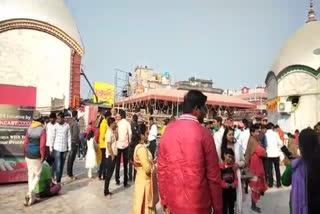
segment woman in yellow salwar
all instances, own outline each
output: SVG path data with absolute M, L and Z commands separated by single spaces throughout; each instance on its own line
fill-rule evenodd
M 134 153 L 134 161 L 133 163 L 137 172 L 136 177 L 134 191 L 133 214 L 156 214 L 156 205 L 159 200 L 157 184 L 155 166 L 153 162 L 152 155 L 145 146 L 147 126 L 141 123 L 140 128 L 141 137 L 140 135 L 140 143 L 136 147 Z

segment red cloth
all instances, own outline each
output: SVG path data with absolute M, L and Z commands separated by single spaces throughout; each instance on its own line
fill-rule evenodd
M 233 169 L 234 177 L 234 181 L 232 185 L 233 188 L 237 188 L 238 186 L 238 182 L 237 171 Z M 232 166 L 228 166 L 224 163 L 221 163 L 220 165 L 220 169 L 225 169 L 230 167 L 234 167 Z M 227 184 L 222 178 L 221 182 L 221 186 L 223 189 L 227 188 Z
M 89 134 L 92 130 L 94 133 L 94 130 L 92 126 L 91 125 L 87 127 L 86 130 L 86 134 Z
M 265 150 L 261 145 L 257 145 L 256 149 L 252 156 L 250 157 L 249 166 L 250 171 L 253 175 L 263 177 L 265 176 L 264 167 L 262 157 L 265 157 Z
M 168 125 L 159 145 L 158 160 L 158 179 L 160 196 L 162 205 L 166 205 L 171 213 L 178 214 L 198 214 L 211 213 L 212 207 L 216 214 L 222 214 L 222 199 L 221 176 L 218 157 L 213 138 L 209 130 L 201 126 L 195 117 L 188 115 L 182 115 L 177 121 Z
M 278 131 L 279 136 L 282 141 L 283 143 L 284 141 L 284 134 L 283 130 L 279 128 Z
M 252 180 L 252 178 L 249 182 L 249 184 L 251 191 L 251 198 L 254 203 L 257 203 L 259 201 L 261 194 L 265 192 L 267 189 L 267 185 L 264 177 L 258 177 L 256 181 Z
M 256 148 L 255 152 L 253 154 L 250 159 L 249 168 L 251 173 L 255 176 L 257 176 L 250 180 L 249 185 L 252 191 L 251 196 L 252 199 L 256 204 L 260 198 L 262 192 L 263 194 L 267 189 L 267 184 L 266 186 L 264 167 L 262 157 L 265 157 L 265 152 L 264 148 L 260 145 L 259 144 Z

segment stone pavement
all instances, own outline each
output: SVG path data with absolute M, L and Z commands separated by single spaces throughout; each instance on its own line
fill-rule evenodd
M 37 214 L 44 213 L 53 213 L 77 214 L 75 213 L 88 214 L 92 213 L 99 214 L 130 214 L 132 205 L 133 186 L 126 189 L 125 188 L 116 186 L 113 178 L 110 189 L 114 194 L 112 199 L 106 199 L 103 195 L 103 190 L 104 182 L 96 179 L 88 179 L 84 167 L 84 161 L 76 161 L 75 166 L 75 171 L 79 176 L 78 180 L 71 182 L 66 178 L 62 181 L 65 182 L 60 195 L 43 201 L 30 207 L 24 207 L 23 204 L 24 195 L 27 190 L 27 184 L 0 185 L 0 213 L 9 214 L 13 213 L 17 214 L 24 213 L 33 213 Z M 288 205 L 289 201 L 289 189 L 283 188 L 281 189 L 272 189 L 268 191 L 259 204 L 262 209 L 264 214 L 284 214 L 289 213 Z M 251 213 L 250 208 L 250 195 L 246 195 L 247 199 L 244 203 L 244 214 Z

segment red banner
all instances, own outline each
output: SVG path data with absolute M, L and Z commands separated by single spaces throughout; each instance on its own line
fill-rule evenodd
M 1 90 L 0 97 L 0 104 L 5 104 L 21 106 L 31 106 L 35 107 L 36 105 L 36 88 L 34 87 L 26 87 L 22 86 L 10 85 L 0 84 L 0 92 Z

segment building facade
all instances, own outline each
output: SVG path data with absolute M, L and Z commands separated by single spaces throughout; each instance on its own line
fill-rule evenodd
M 0 84 L 5 84 L 23 86 L 31 86 L 36 87 L 37 92 L 36 101 L 36 106 L 40 111 L 47 112 L 54 110 L 58 110 L 78 105 L 80 98 L 80 70 L 81 60 L 84 50 L 80 35 L 71 15 L 63 0 L 52 0 L 42 1 L 32 0 L 28 1 L 12 0 L 9 1 L 1 0 L 0 15 Z
M 175 83 L 175 87 L 178 89 L 183 90 L 190 90 L 194 89 L 199 90 L 203 92 L 219 94 L 222 94 L 223 90 L 218 88 L 213 88 L 213 81 L 211 80 L 195 78 L 196 77 L 192 77 L 185 81 L 179 81 Z
M 143 94 L 141 93 L 146 92 L 149 90 L 170 87 L 171 83 L 171 77 L 169 73 L 167 72 L 163 73 L 157 72 L 154 69 L 147 66 L 137 66 L 134 71 L 132 79 L 129 81 L 130 87 L 130 95 Z
M 266 110 L 267 94 L 266 88 L 261 86 L 258 86 L 254 88 L 250 88 L 245 86 L 246 87 L 243 87 L 239 90 L 229 90 L 231 89 L 224 90 L 223 94 L 229 96 L 234 96 L 240 98 L 256 105 L 257 106 L 256 109 L 261 111 L 265 111 Z

